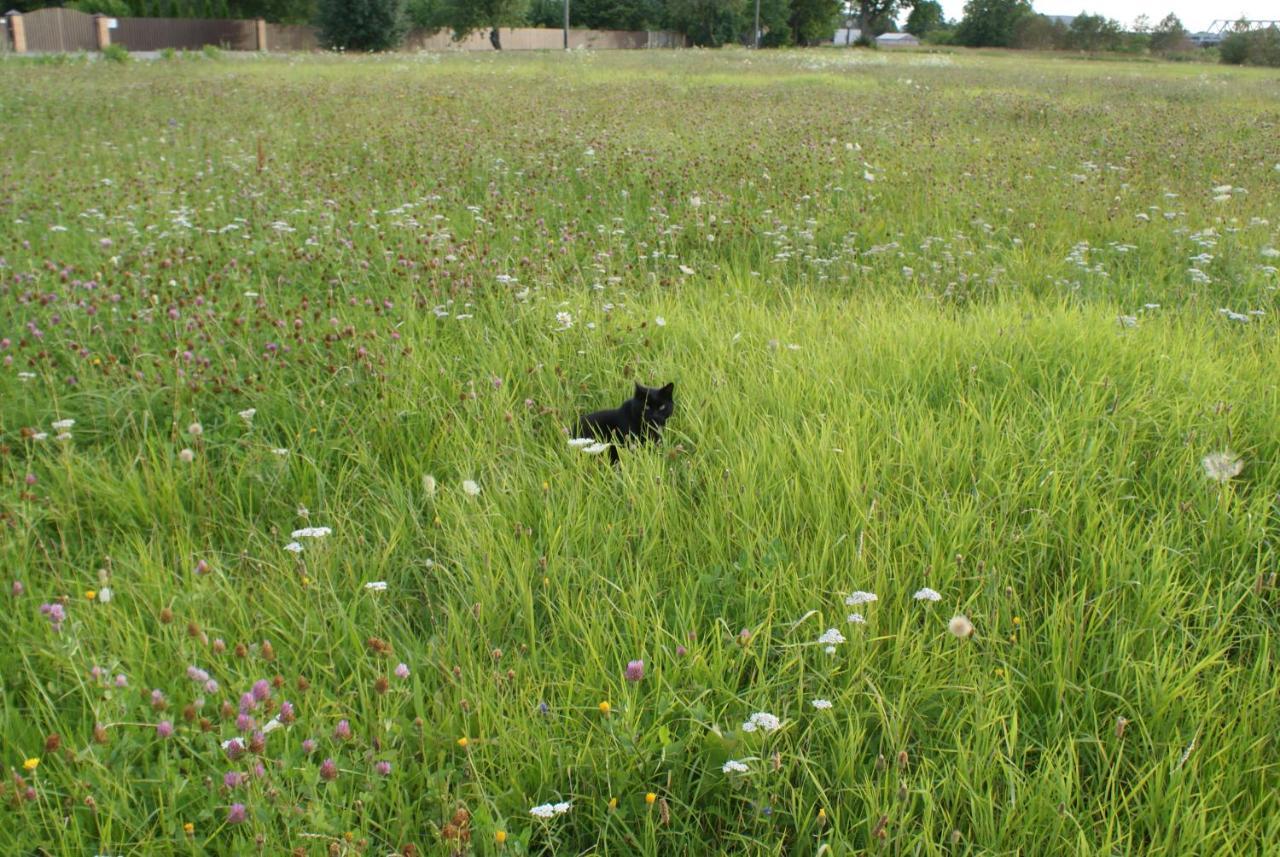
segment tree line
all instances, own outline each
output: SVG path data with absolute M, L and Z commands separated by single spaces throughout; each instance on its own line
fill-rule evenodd
M 609 30 L 671 30 L 682 34 L 695 46 L 758 43 L 765 48 L 816 44 L 830 40 L 838 27 L 858 29 L 864 44 L 899 27 L 928 43 L 1044 50 L 1117 51 L 1171 55 L 1187 54 L 1194 48 L 1181 21 L 1173 13 L 1154 23 L 1142 15 L 1127 28 L 1109 17 L 1082 13 L 1071 18 L 1038 14 L 1029 0 L 967 0 L 961 20 L 947 21 L 938 0 L 569 0 L 570 27 Z M 432 31 L 451 31 L 458 37 L 485 30 L 496 47 L 500 47 L 500 27 L 562 27 L 566 0 L 74 0 L 65 4 L 88 12 L 121 16 L 229 18 L 264 18 L 273 22 L 318 24 L 324 44 L 351 50 L 383 50 L 396 46 L 410 27 Z M 1219 53 L 1223 62 L 1280 65 L 1280 30 L 1246 30 L 1242 24 L 1224 40 Z M 19 12 L 61 3 L 44 0 L 10 0 Z

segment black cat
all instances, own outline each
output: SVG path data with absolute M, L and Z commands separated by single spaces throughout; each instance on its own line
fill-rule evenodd
M 616 463 L 618 459 L 616 447 L 630 443 L 636 439 L 643 441 L 659 440 L 662 429 L 674 410 L 674 381 L 660 388 L 650 388 L 636 383 L 633 396 L 616 409 L 602 410 L 585 415 L 578 422 L 575 438 L 593 438 L 598 441 L 610 443 L 610 460 Z

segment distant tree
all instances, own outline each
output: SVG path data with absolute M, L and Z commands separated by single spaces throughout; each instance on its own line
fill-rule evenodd
M 439 31 L 450 26 L 448 11 L 446 7 L 447 0 L 408 0 L 406 8 L 407 17 L 412 27 L 431 32 Z
M 760 0 L 760 10 L 761 46 L 769 48 L 783 47 L 792 44 L 794 35 L 790 24 L 791 6 L 789 0 Z M 751 29 L 754 25 L 754 2 L 749 2 L 745 10 L 747 16 L 750 20 L 747 28 L 745 41 L 749 44 L 755 42 Z
M 444 13 L 448 25 L 454 30 L 455 38 L 460 39 L 473 32 L 488 29 L 490 41 L 495 50 L 501 50 L 499 27 L 520 26 L 526 22 L 529 0 L 445 0 Z
M 923 39 L 930 31 L 942 28 L 944 21 L 943 9 L 940 3 L 935 0 L 918 0 L 913 6 L 906 20 L 905 31 Z
M 317 17 L 319 42 L 326 47 L 357 51 L 375 52 L 388 50 L 399 44 L 407 28 L 403 0 L 320 0 Z
M 668 25 L 687 36 L 693 44 L 703 46 L 718 46 L 737 41 L 740 36 L 750 31 L 754 17 L 754 2 L 748 14 L 745 0 L 667 0 Z
M 1073 19 L 1068 30 L 1068 45 L 1075 50 L 1090 51 L 1115 50 L 1120 47 L 1122 40 L 1122 32 L 1118 22 L 1100 15 L 1081 13 Z
M 1139 14 L 1134 20 L 1130 30 L 1134 33 L 1144 34 L 1149 33 L 1152 29 L 1150 18 L 1144 14 Z
M 661 24 L 665 10 L 661 0 L 570 0 L 571 26 L 598 29 L 638 30 L 657 29 Z M 551 4 L 559 14 L 558 22 L 563 23 L 563 0 L 553 0 Z
M 1040 14 L 1030 14 L 1019 17 L 1014 25 L 1010 46 L 1015 48 L 1030 50 L 1050 50 L 1062 48 L 1066 43 L 1067 29 L 1065 25 Z
M 1238 26 L 1223 41 L 1219 47 L 1220 62 L 1231 64 L 1243 64 L 1280 67 L 1280 30 L 1273 25 L 1265 29 L 1257 29 L 1251 30 Z
M 872 44 L 876 35 L 890 31 L 894 26 L 894 18 L 900 6 L 905 5 L 899 0 L 848 0 L 847 6 L 857 21 L 860 34 L 859 43 L 866 45 Z
M 1191 46 L 1187 32 L 1177 15 L 1170 13 L 1157 24 L 1150 34 L 1150 48 L 1153 52 L 1162 53 L 1183 50 L 1187 50 Z
M 811 45 L 830 38 L 836 29 L 840 13 L 840 0 L 790 0 L 790 13 L 788 21 L 794 42 L 803 45 Z
M 968 0 L 964 7 L 964 15 L 957 29 L 956 40 L 959 44 L 977 47 L 1009 47 L 1013 42 L 1015 27 L 1020 18 L 1033 13 L 1029 0 Z

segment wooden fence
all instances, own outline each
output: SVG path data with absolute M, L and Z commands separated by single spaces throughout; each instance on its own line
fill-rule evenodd
M 207 45 L 238 51 L 258 50 L 255 20 L 182 19 L 166 18 L 118 18 L 118 27 L 110 31 L 111 43 L 122 45 L 130 51 L 156 51 L 164 49 L 198 50 Z
M 118 44 L 133 52 L 148 52 L 170 49 L 195 50 L 210 45 L 233 51 L 307 51 L 321 49 L 316 28 L 310 26 L 270 24 L 262 20 L 232 20 L 128 17 L 112 18 L 61 8 L 49 8 L 23 14 L 11 13 L 1 19 L 5 26 L 0 31 L 0 51 L 8 49 L 20 52 L 67 52 L 100 50 L 110 44 Z M 633 49 L 685 47 L 684 36 L 672 32 L 571 30 L 569 34 L 570 49 Z M 493 50 L 486 29 L 456 42 L 449 31 L 431 32 L 417 30 L 409 32 L 400 49 L 415 51 L 437 51 L 452 50 L 479 51 Z M 563 47 L 563 31 L 556 29 L 526 28 L 502 28 L 499 36 L 504 50 L 557 50 Z

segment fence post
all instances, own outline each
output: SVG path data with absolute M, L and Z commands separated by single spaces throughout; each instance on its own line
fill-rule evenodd
M 261 52 L 268 52 L 268 43 L 267 24 L 264 18 L 257 18 L 255 22 L 256 30 L 257 50 Z
M 14 53 L 27 53 L 27 44 L 25 31 L 25 27 L 22 14 L 15 11 L 10 11 L 6 16 L 9 31 L 11 36 Z
M 97 48 L 100 52 L 104 50 L 111 44 L 109 27 L 110 19 L 105 15 L 97 13 L 94 17 L 94 24 Z

